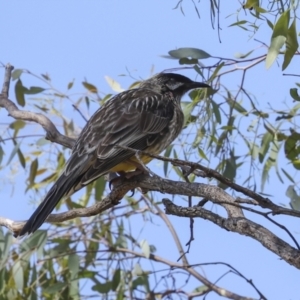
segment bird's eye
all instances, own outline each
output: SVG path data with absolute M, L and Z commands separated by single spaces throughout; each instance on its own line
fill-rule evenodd
M 168 88 L 172 90 L 174 90 L 183 84 L 177 81 L 173 78 L 170 78 L 170 79 L 167 84 Z
M 177 82 L 172 78 L 170 78 L 168 82 L 168 85 L 173 86 L 177 84 Z

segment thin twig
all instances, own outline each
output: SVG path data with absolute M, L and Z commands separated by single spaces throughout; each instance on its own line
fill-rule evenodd
M 88 121 L 88 120 L 83 114 L 77 106 L 78 105 L 72 104 L 73 107 L 80 115 L 87 123 Z

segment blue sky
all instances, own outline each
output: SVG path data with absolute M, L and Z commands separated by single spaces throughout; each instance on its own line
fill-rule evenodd
M 228 25 L 236 21 L 235 16 L 226 17 L 240 8 L 239 1 L 232 1 L 226 6 L 222 6 L 221 33 L 222 44 L 218 41 L 217 31 L 211 28 L 208 6 L 201 4 L 200 9 L 201 19 L 198 18 L 191 1 L 183 1 L 185 16 L 178 10 L 173 10 L 177 1 L 163 1 L 157 0 L 145 1 L 76 1 L 1 1 L 0 36 L 1 43 L 0 54 L 0 62 L 10 63 L 17 68 L 25 68 L 35 73 L 49 73 L 53 81 L 53 85 L 63 90 L 71 80 L 75 79 L 75 92 L 82 92 L 81 82 L 85 79 L 94 84 L 104 93 L 113 93 L 103 76 L 108 75 L 121 83 L 124 89 L 134 81 L 130 76 L 118 76 L 129 72 L 136 79 L 149 77 L 153 71 L 158 72 L 165 69 L 179 67 L 177 61 L 161 58 L 170 50 L 182 47 L 194 47 L 202 49 L 213 55 L 231 57 L 237 52 L 245 53 L 260 46 L 250 38 L 250 34 Z M 298 271 L 265 249 L 258 243 L 246 237 L 227 232 L 204 220 L 196 220 L 195 225 L 196 239 L 193 244 L 189 257 L 192 262 L 224 261 L 230 263 L 247 277 L 252 279 L 269 299 L 299 299 L 299 290 Z M 249 73 L 246 84 L 256 96 L 259 103 L 281 104 L 285 101 L 292 106 L 288 91 L 295 79 L 282 77 L 280 68 L 275 65 L 267 71 L 262 63 Z M 29 203 L 28 194 L 24 195 L 22 187 L 25 175 L 20 170 L 16 176 L 20 186 L 12 192 L 12 187 L 0 184 L 1 202 L 1 215 L 16 219 L 23 219 L 30 215 L 33 208 Z M 287 185 L 281 185 L 274 179 L 269 185 L 266 191 L 275 195 L 274 202 L 288 204 L 284 195 Z M 188 221 L 181 218 L 171 217 L 180 235 L 185 241 L 189 231 Z M 168 253 L 169 242 L 164 245 L 164 237 L 157 243 L 157 236 L 146 230 L 143 237 L 159 245 L 159 253 Z M 237 278 L 227 277 L 219 284 L 224 287 L 226 282 L 236 292 L 247 296 L 250 289 L 236 286 Z M 299 222 L 279 216 L 276 220 L 288 225 L 298 239 Z M 271 31 L 268 27 L 264 27 L 256 38 L 268 43 Z M 239 84 L 237 77 L 231 76 L 227 81 L 229 88 L 236 90 Z M 205 274 L 211 279 L 217 279 L 214 268 L 205 268 Z M 1 122 L 11 122 L 4 111 L 0 110 Z M 10 170 L 6 169 L 1 170 L 1 176 L 5 177 Z M 32 79 L 24 76 L 24 82 L 30 84 Z M 184 71 L 184 75 L 195 76 L 193 72 Z M 259 216 L 254 216 L 254 220 L 261 220 Z M 261 49 L 256 53 L 263 53 L 265 49 Z M 64 106 L 67 110 L 69 104 L 65 102 Z M 14 99 L 13 88 L 10 97 Z M 81 119 L 77 124 L 83 124 Z

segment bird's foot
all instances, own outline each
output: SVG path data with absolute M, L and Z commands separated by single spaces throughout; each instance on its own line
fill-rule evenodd
M 142 168 L 136 168 L 136 170 L 131 172 L 125 173 L 124 175 L 126 179 L 130 179 L 136 176 L 143 174 L 149 174 L 149 172 L 144 168 L 140 169 Z M 148 192 L 148 190 L 143 188 L 140 188 L 140 189 L 143 194 L 147 194 Z M 133 190 L 135 189 L 131 190 L 132 194 L 130 197 L 132 197 L 134 194 L 135 190 Z
M 121 182 L 123 178 L 123 176 L 118 176 L 118 174 L 116 173 L 110 173 L 107 180 L 108 180 L 109 184 L 109 189 L 112 190 L 113 188 L 118 186 Z
M 128 178 L 124 175 L 126 174 L 125 171 L 123 175 L 123 171 L 121 175 L 120 173 L 119 176 L 115 173 L 114 172 L 112 177 L 111 175 L 110 178 L 113 177 L 113 178 L 109 180 L 109 186 L 110 190 L 113 190 L 111 189 L 120 185 L 120 184 L 124 179 L 125 177 L 126 179 Z M 135 191 L 134 189 L 131 190 L 132 194 L 129 196 L 132 197 L 134 195 Z
M 109 179 L 109 187 L 111 191 L 113 189 L 111 188 L 118 186 L 123 179 L 130 179 L 136 176 L 143 174 L 150 174 L 144 169 L 136 168 L 136 170 L 131 172 L 118 172 L 118 175 L 115 173 L 110 174 Z M 141 188 L 141 192 L 144 194 L 145 194 L 149 191 Z M 131 197 L 134 195 L 135 191 L 134 189 L 130 191 L 133 193 L 129 196 Z

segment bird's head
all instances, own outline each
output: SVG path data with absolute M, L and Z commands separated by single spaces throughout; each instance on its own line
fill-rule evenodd
M 201 82 L 196 82 L 182 75 L 173 73 L 159 73 L 153 77 L 141 83 L 141 88 L 148 88 L 154 90 L 159 93 L 172 92 L 174 96 L 180 98 L 187 92 L 192 89 L 199 88 L 207 88 L 211 86 Z

